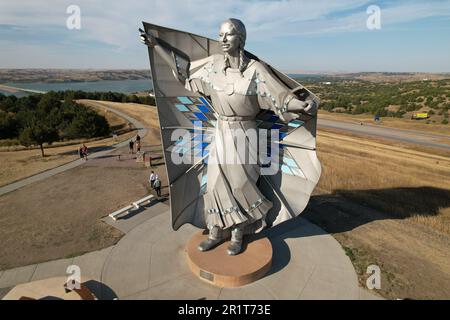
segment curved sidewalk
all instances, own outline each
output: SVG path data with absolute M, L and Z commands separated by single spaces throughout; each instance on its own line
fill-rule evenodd
M 43 180 L 52 176 L 71 169 L 81 165 L 85 163 L 82 159 L 77 159 L 77 160 L 70 162 L 23 179 L 13 183 L 0 187 L 0 196 L 13 191 L 30 184 L 39 181 Z M 114 113 L 132 123 L 134 127 L 138 129 L 138 133 L 142 138 L 147 134 L 147 130 L 141 122 L 119 111 L 109 107 L 103 106 L 107 110 Z M 111 149 L 96 152 L 88 156 L 92 159 L 98 158 L 118 149 L 119 148 L 127 145 L 129 141 L 127 140 L 114 145 L 113 145 Z
M 170 211 L 167 205 L 158 202 L 139 213 L 124 217 L 114 222 L 106 216 L 104 220 L 127 234 L 114 246 L 70 259 L 63 259 L 4 271 L 0 273 L 0 288 L 11 287 L 18 284 L 58 276 L 67 276 L 66 269 L 70 264 L 80 266 L 82 276 L 99 282 L 113 290 L 106 293 L 100 289 L 95 294 L 101 299 L 110 299 L 116 296 L 120 299 L 353 299 L 381 299 L 368 291 L 359 287 L 357 276 L 349 259 L 335 239 L 321 229 L 301 217 L 285 223 L 281 226 L 269 230 L 268 235 L 274 248 L 273 265 L 268 275 L 252 284 L 232 289 L 215 287 L 202 281 L 193 275 L 187 265 L 185 247 L 187 242 L 196 231 L 195 227 L 186 225 L 175 232 L 170 228 Z

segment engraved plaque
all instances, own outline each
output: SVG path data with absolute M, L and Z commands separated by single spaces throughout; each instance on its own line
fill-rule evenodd
M 213 274 L 203 270 L 200 270 L 200 277 L 209 281 L 213 282 L 214 280 L 214 276 Z

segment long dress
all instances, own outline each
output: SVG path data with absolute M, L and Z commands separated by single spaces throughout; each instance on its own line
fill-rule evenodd
M 238 69 L 228 68 L 224 71 L 225 60 L 223 55 L 214 55 L 191 63 L 190 76 L 186 81 L 186 88 L 191 91 L 210 96 L 214 109 L 218 116 L 213 140 L 210 148 L 207 172 L 207 191 L 204 196 L 205 210 L 205 219 L 208 230 L 215 226 L 224 230 L 238 225 L 245 228 L 246 233 L 258 232 L 265 227 L 265 218 L 267 213 L 272 207 L 272 202 L 265 198 L 259 189 L 257 183 L 260 176 L 260 166 L 257 158 L 258 140 L 256 136 L 257 128 L 255 118 L 262 109 L 270 109 L 276 113 L 281 114 L 289 101 L 295 97 L 285 85 L 277 78 L 271 72 L 264 64 L 258 61 L 251 60 L 243 73 Z M 243 138 L 247 141 L 245 153 L 238 142 Z M 235 161 L 223 161 L 233 159 Z

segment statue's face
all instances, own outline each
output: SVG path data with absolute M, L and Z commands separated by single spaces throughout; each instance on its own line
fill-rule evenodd
M 233 25 L 232 24 L 228 22 L 224 22 L 221 26 L 219 36 L 219 40 L 222 49 L 225 53 L 232 54 L 238 51 L 239 49 L 240 42 L 240 38 L 238 34 L 234 29 Z

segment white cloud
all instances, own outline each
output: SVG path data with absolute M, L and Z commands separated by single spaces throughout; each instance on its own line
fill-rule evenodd
M 337 1 L 323 0 L 238 0 L 234 1 L 228 0 L 217 1 L 209 0 L 95 0 L 0 0 L 0 25 L 9 25 L 22 27 L 38 37 L 47 33 L 51 36 L 58 35 L 54 40 L 54 46 L 66 44 L 70 41 L 80 44 L 93 42 L 114 47 L 109 50 L 121 52 L 140 50 L 137 31 L 143 20 L 153 23 L 212 37 L 216 37 L 220 22 L 229 17 L 241 18 L 247 26 L 250 41 L 276 41 L 280 37 L 290 37 L 336 33 L 365 31 L 367 15 L 365 11 L 368 5 L 378 3 L 371 0 L 341 0 Z M 450 0 L 420 2 L 416 1 L 399 0 L 395 2 L 391 1 L 385 5 L 385 1 L 380 1 L 383 28 L 424 18 L 439 16 L 450 17 Z M 78 31 L 66 29 L 67 7 L 72 4 L 80 5 L 82 18 L 82 29 Z M 19 33 L 17 37 L 17 46 L 23 44 Z M 7 52 L 0 52 L 0 60 L 4 59 Z M 51 51 L 49 43 L 47 50 Z M 14 56 L 7 59 L 13 60 Z
M 82 16 L 82 27 L 85 32 L 80 32 L 80 39 L 94 40 L 124 48 L 131 46 L 136 42 L 137 30 L 142 20 L 203 34 L 215 37 L 219 23 L 227 17 L 239 17 L 246 23 L 249 34 L 256 39 L 263 39 L 289 35 L 299 35 L 335 32 L 360 31 L 364 28 L 367 15 L 364 8 L 360 12 L 346 15 L 337 13 L 367 6 L 374 2 L 366 0 L 349 0 L 333 1 L 323 0 L 307 1 L 303 0 L 259 1 L 240 0 L 236 1 L 186 0 L 158 0 L 148 1 L 136 0 L 118 1 L 62 0 L 58 1 L 50 0 L 3 0 L 0 4 L 0 24 L 27 26 L 31 28 L 38 28 L 42 26 L 52 26 L 56 28 L 64 28 L 67 17 L 66 8 L 72 4 L 80 5 Z M 432 1 L 419 3 L 412 1 L 399 1 L 385 8 L 381 4 L 383 25 L 405 22 L 425 17 L 440 15 L 450 16 L 450 1 Z
M 72 4 L 80 5 L 82 16 L 82 27 L 85 31 L 80 33 L 84 39 L 98 41 L 124 48 L 134 44 L 136 40 L 137 30 L 142 20 L 186 30 L 211 36 L 215 36 L 219 23 L 227 17 L 239 17 L 246 23 L 249 34 L 256 39 L 272 38 L 279 36 L 313 34 L 332 32 L 359 31 L 364 28 L 366 16 L 365 9 L 358 13 L 347 15 L 335 14 L 343 11 L 361 8 L 374 2 L 366 0 L 347 0 L 333 1 L 323 0 L 307 1 L 303 0 L 259 1 L 240 0 L 236 1 L 186 0 L 156 0 L 150 1 L 134 0 L 120 1 L 62 0 L 58 1 L 50 0 L 3 0 L 0 4 L 0 24 L 27 26 L 33 28 L 44 26 L 52 26 L 56 28 L 64 28 L 67 17 L 66 8 Z M 432 1 L 419 3 L 414 1 L 399 1 L 381 10 L 384 25 L 410 21 L 420 18 L 439 15 L 450 16 L 450 1 Z

